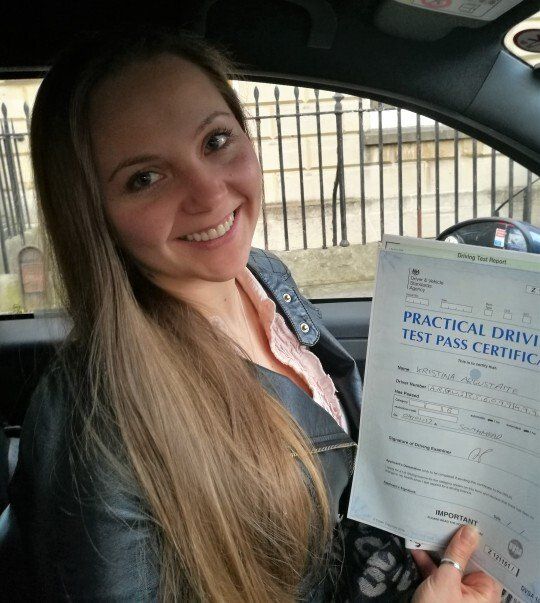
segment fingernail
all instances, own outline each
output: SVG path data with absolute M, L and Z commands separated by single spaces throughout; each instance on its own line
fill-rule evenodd
M 471 545 L 476 544 L 478 537 L 478 532 L 477 528 L 471 525 L 465 525 L 462 529 L 460 537 L 466 544 Z

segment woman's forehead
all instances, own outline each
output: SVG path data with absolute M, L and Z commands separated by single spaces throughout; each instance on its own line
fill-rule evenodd
M 92 126 L 100 128 L 111 120 L 122 121 L 130 116 L 143 115 L 158 111 L 173 111 L 176 115 L 183 114 L 187 120 L 194 114 L 206 111 L 210 106 L 226 104 L 220 93 L 208 76 L 201 68 L 182 58 L 167 53 L 151 59 L 130 64 L 103 80 L 93 91 L 90 101 L 90 122 Z
M 98 85 L 90 100 L 90 134 L 98 172 L 103 177 L 107 176 L 118 162 L 134 155 L 158 155 L 167 156 L 172 153 L 177 153 L 181 145 L 193 143 L 197 138 L 198 127 L 212 114 L 221 113 L 231 115 L 231 111 L 220 92 L 202 69 L 187 61 L 171 55 L 165 55 L 150 61 L 133 64 Z

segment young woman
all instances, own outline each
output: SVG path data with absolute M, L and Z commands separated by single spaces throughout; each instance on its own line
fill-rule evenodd
M 61 275 L 66 307 L 75 324 L 70 339 L 37 390 L 26 418 L 18 468 L 11 489 L 12 507 L 19 523 L 39 600 L 331 601 L 409 601 L 418 583 L 416 567 L 400 539 L 344 518 L 358 427 L 361 384 L 354 361 L 324 327 L 314 308 L 301 296 L 287 268 L 272 254 L 251 248 L 261 198 L 261 174 L 240 105 L 226 78 L 231 66 L 215 51 L 187 34 L 159 31 L 88 36 L 62 55 L 42 83 L 33 111 L 31 137 L 35 181 L 44 225 Z M 418 602 L 497 601 L 496 584 L 481 573 L 464 579 L 454 566 L 430 567 L 428 557 L 418 557 L 419 564 L 430 576 L 413 595 Z M 453 539 L 447 556 L 464 565 L 474 546 L 465 533 Z

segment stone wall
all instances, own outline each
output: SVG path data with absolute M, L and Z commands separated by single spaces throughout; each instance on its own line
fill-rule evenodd
M 282 259 L 289 268 L 296 282 L 303 294 L 310 298 L 355 297 L 368 297 L 372 296 L 373 282 L 375 278 L 377 251 L 380 243 L 369 243 L 365 245 L 357 244 L 346 247 L 334 247 L 326 249 L 316 249 L 285 251 L 275 251 L 276 255 Z

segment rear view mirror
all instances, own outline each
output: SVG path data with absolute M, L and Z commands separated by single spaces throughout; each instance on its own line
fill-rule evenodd
M 453 243 L 463 243 L 472 245 L 535 253 L 540 253 L 540 230 L 530 224 L 507 218 L 484 218 L 464 221 L 445 230 L 436 239 Z

